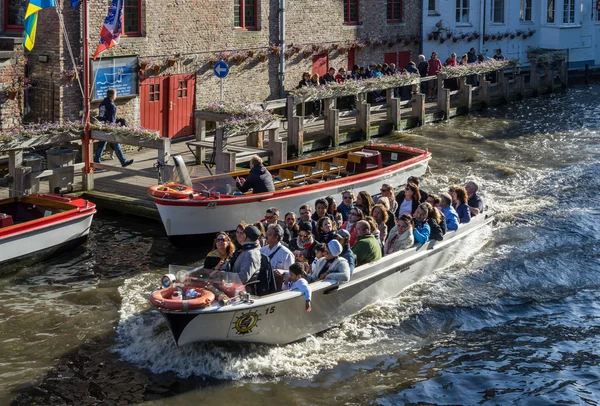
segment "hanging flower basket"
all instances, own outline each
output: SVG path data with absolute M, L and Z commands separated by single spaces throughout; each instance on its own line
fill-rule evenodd
M 252 50 L 248 50 L 250 51 L 247 51 L 248 57 L 252 58 L 253 56 L 254 58 L 255 53 L 256 52 Z
M 360 51 L 365 48 L 365 44 L 357 44 L 356 46 L 356 50 L 357 48 L 359 52 Z
M 290 57 L 295 54 L 294 53 L 293 50 L 288 50 L 284 52 L 284 56 L 286 59 Z
M 414 44 L 415 45 L 419 45 L 419 41 L 418 38 L 415 38 L 413 42 Z
M 490 40 L 490 36 L 488 35 L 484 35 L 484 39 L 485 41 L 489 41 Z
M 168 66 L 170 67 L 174 66 L 177 61 L 177 59 L 175 58 L 168 58 Z
M 345 47 L 340 47 L 339 49 L 338 47 L 338 52 L 343 54 L 344 53 L 345 53 L 349 50 Z
M 306 58 L 311 56 L 312 55 L 312 51 L 310 50 L 304 50 L 303 52 L 303 56 Z
M 497 36 L 496 35 L 492 35 L 491 37 L 491 41 L 492 39 L 493 41 L 497 39 Z
M 458 42 L 459 38 L 455 37 L 452 37 L 452 41 L 455 43 Z
M 237 63 L 241 63 L 245 60 L 245 56 L 243 55 L 235 55 L 233 58 L 233 60 Z
M 263 52 L 262 52 L 258 54 L 258 58 L 260 62 L 265 62 L 267 59 L 267 54 Z
M 445 39 L 444 38 L 440 38 L 439 42 L 441 43 L 439 44 L 443 44 L 445 41 Z
M 405 46 L 408 46 L 410 44 L 410 40 L 406 39 L 407 40 L 403 40 L 405 41 L 403 42 Z
M 460 37 L 462 39 L 464 39 L 468 36 L 464 33 L 462 33 Z
M 522 31 L 518 30 L 516 32 L 516 36 L 520 37 L 522 35 Z
M 510 37 L 510 39 L 514 39 L 515 38 L 515 34 L 511 34 Z
M 331 49 L 336 50 L 339 48 L 339 44 L 335 43 L 331 45 Z
M 160 72 L 161 68 L 161 66 L 159 65 L 153 65 L 152 69 L 157 75 Z
M 148 67 L 149 63 L 148 61 L 140 61 L 139 63 L 139 67 L 142 71 L 146 69 Z
M 395 44 L 393 42 L 389 42 L 388 45 L 389 48 L 393 48 Z
M 8 89 L 7 94 L 8 99 L 12 100 L 16 99 L 16 98 L 18 94 L 18 90 L 9 90 Z
M 452 37 L 452 33 L 448 32 L 446 35 L 446 39 L 451 39 Z
M 470 42 L 474 39 L 472 37 L 468 37 L 467 40 L 467 42 Z
M 429 34 L 428 36 L 428 40 L 431 41 L 434 39 L 434 35 L 433 34 Z
M 528 35 L 527 34 L 523 34 L 522 37 L 523 39 L 527 39 L 528 37 Z
M 473 35 L 474 39 L 478 39 L 480 38 L 480 34 L 478 32 L 474 32 Z

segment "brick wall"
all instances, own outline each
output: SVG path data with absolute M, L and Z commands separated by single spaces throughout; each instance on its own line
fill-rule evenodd
M 163 66 L 158 74 L 148 70 L 139 79 L 152 76 L 195 72 L 197 76 L 196 84 L 196 105 L 200 106 L 219 99 L 219 81 L 213 74 L 210 57 L 223 51 L 250 50 L 256 53 L 266 50 L 269 45 L 279 43 L 279 0 L 259 0 L 259 29 L 255 31 L 238 31 L 233 28 L 233 1 L 184 0 L 142 1 L 142 37 L 121 38 L 119 45 L 104 53 L 103 58 L 114 56 L 138 56 L 163 62 Z M 286 45 L 342 42 L 359 38 L 411 36 L 420 38 L 420 23 L 422 2 L 418 0 L 406 0 L 404 4 L 404 21 L 400 23 L 388 23 L 386 19 L 386 1 L 361 1 L 359 13 L 360 24 L 356 26 L 343 25 L 343 2 L 339 0 L 286 0 Z M 255 101 L 279 98 L 279 56 L 269 55 L 266 62 L 261 62 L 255 57 L 240 63 L 232 63 L 229 75 L 225 80 L 224 94 L 225 100 L 244 99 Z M 36 44 L 36 53 L 59 52 L 58 66 L 51 61 L 43 67 L 36 62 L 31 74 L 59 75 L 64 66 L 70 67 L 63 41 L 56 32 L 47 34 L 48 40 Z M 356 53 L 356 62 L 363 65 L 371 61 L 382 62 L 384 52 L 410 51 L 415 59 L 421 45 L 412 42 L 406 46 L 402 43 L 377 47 L 370 46 Z M 285 90 L 295 88 L 304 70 L 311 70 L 312 59 L 294 55 L 286 60 Z M 95 51 L 99 31 L 106 13 L 106 0 L 90 0 L 90 55 Z M 81 98 L 77 87 L 61 88 L 60 118 L 72 118 L 80 113 Z M 77 40 L 81 31 L 81 7 L 74 11 L 70 7 L 69 0 L 63 0 L 63 11 L 74 49 L 80 49 Z M 139 98 L 118 98 L 119 115 L 134 119 L 139 116 Z M 347 54 L 334 50 L 329 56 L 329 64 L 337 68 L 347 65 Z M 181 53 L 182 59 L 170 68 L 166 64 L 167 58 Z
M 19 126 L 22 123 L 24 107 L 24 88 L 25 66 L 25 60 L 23 47 L 19 40 L 15 42 L 11 39 L 0 39 L 0 84 L 14 86 L 19 88 L 15 98 L 9 98 L 8 92 L 5 90 L 0 91 L 0 132 Z

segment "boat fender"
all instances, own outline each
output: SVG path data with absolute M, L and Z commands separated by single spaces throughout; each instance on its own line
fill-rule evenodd
M 169 183 L 161 185 L 155 185 L 149 188 L 149 195 L 159 198 L 182 199 L 189 198 L 190 194 L 193 195 L 194 191 L 191 187 L 174 183 Z

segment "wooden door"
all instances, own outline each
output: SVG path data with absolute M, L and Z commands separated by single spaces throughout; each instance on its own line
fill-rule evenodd
M 398 52 L 398 58 L 397 67 L 400 69 L 405 69 L 411 59 L 410 60 L 411 55 L 410 51 L 405 51 L 401 52 Z
M 168 138 L 174 138 L 186 136 L 194 134 L 194 118 L 195 96 L 195 74 L 185 74 L 183 75 L 169 76 L 169 96 L 168 119 Z
M 396 52 L 392 52 L 390 53 L 385 53 L 384 56 L 384 63 L 387 63 L 388 65 L 392 63 L 396 65 L 396 67 L 398 67 L 397 62 L 397 56 Z
M 311 74 L 318 73 L 320 78 L 321 77 L 327 73 L 328 69 L 328 55 L 315 55 L 313 57 L 312 70 Z
M 165 136 L 168 132 L 166 115 L 168 102 L 168 77 L 151 77 L 140 81 L 140 122 L 142 127 L 153 130 L 159 131 L 161 136 Z
M 356 56 L 355 50 L 354 48 L 347 50 L 348 54 L 348 60 L 347 71 L 350 72 L 352 71 L 354 64 L 355 66 Z

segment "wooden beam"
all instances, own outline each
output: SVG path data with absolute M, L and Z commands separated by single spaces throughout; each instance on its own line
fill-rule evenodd
M 18 149 L 9 151 L 9 175 L 15 180 L 9 190 L 9 197 L 13 197 L 21 195 L 22 189 L 18 189 L 18 187 L 17 182 L 21 181 L 17 177 L 17 172 L 18 168 L 22 167 L 23 161 L 23 149 Z
M 392 124 L 394 129 L 398 131 L 402 130 L 401 119 L 401 99 L 397 98 L 392 98 L 390 102 L 390 107 L 388 110 L 388 119 Z
M 412 107 L 412 116 L 416 117 L 418 121 L 420 126 L 425 125 L 425 102 L 427 95 L 422 93 L 418 93 L 414 95 Z

